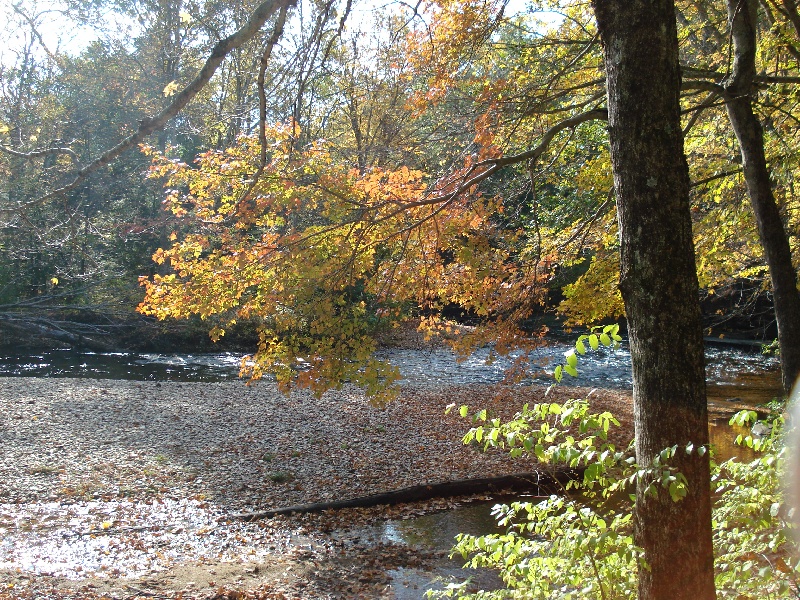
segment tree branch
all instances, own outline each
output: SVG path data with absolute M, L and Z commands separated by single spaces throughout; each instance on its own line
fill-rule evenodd
M 4 152 L 13 156 L 29 160 L 55 154 L 65 154 L 71 157 L 76 163 L 80 162 L 78 155 L 71 149 L 67 147 L 55 147 L 43 149 L 37 149 L 27 153 L 12 149 L 4 145 L 0 145 L 0 151 Z
M 174 117 L 204 88 L 227 55 L 254 37 L 268 19 L 278 10 L 295 6 L 297 0 L 265 0 L 254 11 L 246 23 L 237 31 L 228 37 L 217 42 L 202 68 L 193 81 L 177 94 L 169 105 L 154 117 L 146 117 L 140 121 L 137 131 L 100 155 L 78 171 L 72 182 L 48 193 L 35 200 L 13 207 L 1 209 L 5 212 L 23 210 L 29 206 L 41 203 L 75 189 L 92 173 L 109 164 L 127 150 L 139 144 L 149 135 L 164 128 L 168 121 Z
M 721 82 L 725 79 L 726 75 L 718 71 L 713 70 L 696 68 L 689 65 L 681 65 L 681 71 L 692 79 L 685 80 L 683 89 L 687 89 L 686 84 L 697 82 L 698 79 L 705 78 L 715 82 Z M 753 78 L 754 82 L 760 84 L 800 84 L 800 77 L 796 76 L 785 76 L 766 74 L 755 74 Z
M 599 108 L 577 114 L 554 125 L 546 131 L 538 145 L 531 150 L 518 154 L 480 161 L 471 166 L 461 178 L 454 190 L 433 195 L 414 202 L 404 204 L 394 211 L 388 214 L 385 218 L 391 218 L 410 208 L 414 208 L 450 202 L 473 186 L 489 178 L 503 167 L 528 161 L 531 166 L 548 148 L 555 136 L 565 129 L 571 129 L 585 122 L 592 120 L 607 120 L 607 109 Z
M 742 173 L 742 168 L 737 168 L 732 170 L 721 172 L 703 179 L 693 182 L 690 185 L 691 188 L 698 187 L 707 183 L 723 178 L 737 174 Z

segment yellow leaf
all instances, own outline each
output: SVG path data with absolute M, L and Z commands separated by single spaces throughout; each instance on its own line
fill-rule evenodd
M 177 81 L 173 80 L 165 86 L 163 90 L 163 94 L 165 97 L 169 97 L 175 94 L 179 88 Z
M 59 281 L 57 277 L 52 277 L 50 281 L 52 285 L 56 286 L 57 284 L 58 286 Z
M 110 521 L 104 521 L 103 523 L 102 521 L 101 528 L 104 530 L 106 530 L 110 528 L 112 524 L 112 522 Z

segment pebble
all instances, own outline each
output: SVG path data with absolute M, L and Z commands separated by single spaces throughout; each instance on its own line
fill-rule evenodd
M 368 495 L 428 483 L 529 471 L 533 466 L 531 459 L 513 460 L 501 452 L 483 453 L 460 443 L 471 422 L 444 410 L 451 403 L 488 408 L 496 417 L 509 418 L 525 403 L 543 399 L 544 388 L 505 388 L 481 386 L 404 387 L 398 399 L 385 408 L 374 408 L 360 390 L 349 386 L 317 399 L 301 389 L 286 397 L 269 381 L 250 387 L 239 381 L 187 383 L 13 377 L 0 379 L 0 527 L 10 536 L 45 536 L 57 529 L 61 535 L 84 538 L 86 532 L 154 524 L 152 533 L 131 533 L 156 540 L 172 526 L 171 536 L 190 535 L 197 556 L 224 538 L 235 549 L 237 531 L 224 523 L 225 514 Z M 592 401 L 612 410 L 625 423 L 630 423 L 630 399 L 617 391 L 592 395 Z M 549 395 L 548 401 L 557 401 L 589 392 L 565 388 Z M 0 551 L 0 564 L 11 569 L 17 559 Z M 362 512 L 373 520 L 389 512 L 385 508 Z M 116 564 L 106 558 L 96 560 L 97 569 Z M 621 444 L 630 434 L 630 425 L 620 430 Z M 285 543 L 263 539 L 258 545 L 263 550 L 268 542 L 280 546 Z M 98 535 L 98 543 L 107 544 L 113 537 Z M 255 536 L 260 526 L 254 524 L 248 536 Z M 17 519 L 14 515 L 34 515 L 34 519 Z

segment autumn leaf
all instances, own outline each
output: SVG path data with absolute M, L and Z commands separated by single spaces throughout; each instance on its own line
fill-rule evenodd
M 169 97 L 175 94 L 179 90 L 179 85 L 177 81 L 173 80 L 165 86 L 162 92 L 165 97 Z

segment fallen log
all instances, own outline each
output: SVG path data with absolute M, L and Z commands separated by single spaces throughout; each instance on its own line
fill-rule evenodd
M 270 518 L 279 515 L 308 513 L 347 508 L 366 507 L 423 501 L 433 498 L 440 498 L 490 492 L 532 492 L 538 496 L 545 496 L 555 493 L 562 493 L 568 481 L 577 479 L 582 474 L 581 470 L 571 469 L 559 469 L 552 471 L 535 471 L 494 477 L 449 481 L 413 486 L 393 491 L 348 499 L 291 506 L 260 511 L 229 514 L 230 519 L 249 521 Z

